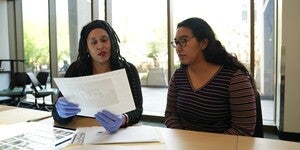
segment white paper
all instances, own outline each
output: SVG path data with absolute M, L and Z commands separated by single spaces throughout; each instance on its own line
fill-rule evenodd
M 156 127 L 144 126 L 132 126 L 125 128 L 120 129 L 115 133 L 111 134 L 108 132 L 102 127 L 98 126 L 93 126 L 95 127 L 85 127 L 77 128 L 76 133 L 72 141 L 72 144 L 105 144 L 126 143 L 141 143 L 156 142 L 160 142 L 162 141 L 161 136 L 159 131 Z
M 61 92 L 67 100 L 73 103 L 78 104 L 81 111 L 78 115 L 93 117 L 95 113 L 104 109 L 109 111 L 115 114 L 121 114 L 135 109 L 135 105 L 127 77 L 125 69 L 121 69 L 101 74 L 86 76 L 70 78 L 53 78 L 58 87 Z
M 67 145 L 69 146 L 63 148 L 63 150 L 167 150 L 165 143 L 161 143 L 155 142 L 157 143 L 138 143 L 122 145 L 105 144 L 103 145 L 73 145 L 75 144 Z
M 75 133 L 75 131 L 54 127 L 51 125 L 34 122 L 24 122 L 20 123 L 12 124 L 4 126 L 0 126 L 0 149 L 16 149 L 20 150 L 27 149 L 25 150 L 32 149 L 36 149 L 51 150 L 56 149 L 64 145 L 65 144 L 69 144 Z

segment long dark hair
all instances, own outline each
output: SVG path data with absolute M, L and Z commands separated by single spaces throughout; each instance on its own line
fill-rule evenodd
M 181 22 L 177 25 L 177 29 L 181 27 L 185 27 L 190 29 L 191 30 L 193 35 L 197 38 L 198 41 L 202 41 L 206 38 L 208 40 L 208 44 L 203 53 L 204 53 L 204 58 L 209 62 L 215 64 L 221 65 L 228 66 L 242 70 L 250 79 L 251 82 L 255 89 L 255 85 L 254 80 L 252 76 L 244 65 L 234 56 L 226 51 L 225 47 L 222 45 L 220 41 L 215 38 L 215 36 L 214 32 L 210 26 L 207 22 L 200 18 L 194 17 L 185 20 Z M 182 64 L 181 64 L 181 66 L 186 66 Z
M 112 27 L 111 28 L 110 24 L 103 20 L 94 20 L 83 27 L 81 31 L 79 43 L 78 54 L 77 61 L 82 65 L 79 65 L 83 67 L 80 69 L 84 72 L 89 72 L 91 68 L 91 58 L 88 53 L 87 50 L 88 49 L 87 44 L 87 38 L 89 34 L 93 29 L 100 28 L 106 31 L 110 39 L 111 43 L 111 50 L 110 65 L 112 70 L 123 68 L 126 63 L 126 62 L 125 58 L 121 56 L 120 51 L 119 45 L 120 41 L 116 33 Z

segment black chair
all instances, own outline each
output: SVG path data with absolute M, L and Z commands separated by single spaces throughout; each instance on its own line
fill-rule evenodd
M 49 76 L 49 72 L 47 72 L 41 71 L 40 73 L 39 71 L 36 77 L 41 84 L 44 88 L 47 88 L 47 81 Z
M 261 108 L 261 100 L 260 95 L 258 91 L 255 91 L 256 103 L 256 114 L 257 112 L 256 124 L 254 134 L 253 136 L 256 137 L 264 138 L 262 137 L 264 137 L 263 126 L 262 109 Z
M 0 96 L 6 96 L 11 98 L 11 101 L 10 101 L 12 105 L 20 106 L 20 105 L 22 98 L 26 96 L 26 94 L 33 92 L 31 91 L 33 90 L 28 90 L 26 89 L 26 85 L 31 83 L 27 74 L 25 73 L 27 72 L 16 72 L 11 75 L 11 79 L 10 84 L 8 88 L 9 89 L 5 89 L 1 91 L 0 92 Z
M 41 84 L 37 78 L 32 72 L 28 72 L 27 74 L 29 77 L 31 81 L 32 85 L 31 87 L 33 90 L 32 94 L 35 98 L 35 107 L 38 109 L 48 110 L 49 112 L 49 110 L 46 106 L 45 101 L 45 97 L 55 94 L 57 94 L 57 89 L 55 88 L 43 88 Z M 43 102 L 42 107 L 40 107 L 37 101 L 38 98 L 43 98 Z

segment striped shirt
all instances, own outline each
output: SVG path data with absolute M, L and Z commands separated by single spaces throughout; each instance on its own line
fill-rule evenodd
M 242 71 L 224 66 L 219 69 L 219 70 L 207 84 L 198 90 L 194 90 L 188 77 L 187 68 L 181 68 L 177 69 L 170 80 L 167 99 L 167 105 L 165 113 L 165 123 L 168 128 L 173 128 L 208 132 L 253 136 L 256 120 L 256 110 L 255 95 L 250 81 Z

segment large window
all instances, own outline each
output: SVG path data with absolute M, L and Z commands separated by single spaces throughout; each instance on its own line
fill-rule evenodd
M 199 17 L 205 20 L 211 26 L 215 33 L 218 40 L 220 40 L 228 52 L 232 53 L 238 57 L 240 61 L 244 63 L 249 69 L 250 59 L 250 2 L 245 0 L 229 0 L 225 1 L 219 0 L 200 0 L 196 1 L 192 0 L 187 0 L 183 1 L 174 1 L 172 10 L 174 22 L 173 23 L 175 30 L 178 23 L 188 18 L 193 17 Z M 177 60 L 174 60 L 176 66 L 179 63 L 176 55 L 173 57 Z
M 118 34 L 121 41 L 120 48 L 121 46 L 121 53 L 128 61 L 133 63 L 137 67 L 141 77 L 144 85 L 148 85 L 147 80 L 147 76 L 151 68 L 162 68 L 166 71 L 167 67 L 167 30 L 166 1 L 157 0 L 151 1 L 129 0 L 120 0 L 118 1 L 112 1 L 112 25 Z
M 40 1 L 32 0 L 22 0 L 23 17 L 24 45 L 26 65 L 26 71 L 36 72 L 44 70 L 50 71 L 49 64 L 49 40 L 48 13 L 48 0 L 38 0 Z
M 68 0 L 58 0 L 60 1 L 56 1 L 57 27 L 57 50 L 58 54 L 57 58 L 58 66 L 58 76 L 60 77 L 64 76 L 65 72 L 68 68 L 69 65 L 71 61 L 70 48 L 69 19 L 69 11 Z
M 275 87 L 274 89 L 275 77 L 274 79 L 275 74 L 274 67 L 275 69 L 274 62 L 275 58 L 274 37 L 274 0 L 270 0 L 266 1 L 255 0 L 255 62 L 255 78 L 257 87 L 261 94 L 262 103 L 263 109 L 262 108 L 264 120 L 266 122 L 274 121 L 274 95 Z
M 166 90 L 160 91 L 153 93 L 154 87 L 166 88 L 168 81 L 167 77 L 168 67 L 168 60 L 167 26 L 167 12 L 166 1 L 158 0 L 141 1 L 139 0 L 116 0 L 112 2 L 112 26 L 116 31 L 120 39 L 121 43 L 120 45 L 121 53 L 126 59 L 137 67 L 143 88 L 144 108 L 144 113 L 148 113 L 153 112 L 163 116 L 166 102 Z M 149 92 L 155 94 L 151 96 L 151 94 L 148 95 Z
M 70 64 L 76 60 L 78 53 L 78 47 L 80 32 L 82 28 L 86 24 L 91 21 L 91 1 L 81 0 L 74 1 L 66 0 L 56 0 L 56 9 L 57 31 L 57 47 L 58 61 L 57 59 L 58 65 L 58 76 L 63 77 L 67 68 Z
M 262 96 L 263 114 L 264 119 L 273 120 L 274 102 L 274 36 L 274 0 L 264 1 L 257 0 L 231 0 L 227 1 L 217 0 L 187 0 L 183 1 L 169 0 L 153 0 L 149 1 L 129 0 L 56 0 L 57 56 L 57 67 L 58 75 L 63 75 L 64 71 L 63 67 L 64 61 L 70 64 L 76 59 L 78 46 L 79 35 L 82 27 L 92 19 L 108 19 L 118 35 L 121 41 L 120 45 L 121 53 L 126 59 L 137 67 L 142 85 L 144 101 L 144 114 L 151 114 L 163 116 L 166 104 L 167 90 L 169 77 L 174 68 L 167 68 L 170 66 L 176 68 L 179 64 L 178 58 L 173 48 L 169 46 L 168 39 L 173 39 L 175 35 L 169 35 L 168 28 L 172 29 L 171 33 L 175 33 L 177 24 L 183 20 L 192 17 L 200 17 L 207 21 L 211 26 L 215 32 L 216 36 L 229 52 L 237 56 L 239 60 L 243 63 L 250 69 L 250 62 L 254 62 L 254 74 L 257 86 Z M 26 64 L 27 71 L 51 70 L 49 67 L 49 35 L 48 0 L 23 0 L 24 43 Z M 255 2 L 255 14 L 254 19 L 255 29 L 254 34 L 250 34 L 251 22 L 251 17 L 250 2 Z M 254 48 L 255 56 L 255 60 L 251 60 L 250 56 L 251 46 L 250 39 L 254 36 L 255 43 Z M 170 16 L 168 17 L 167 2 L 171 2 Z M 167 59 L 172 57 L 172 61 Z M 175 55 L 170 57 L 167 55 Z

